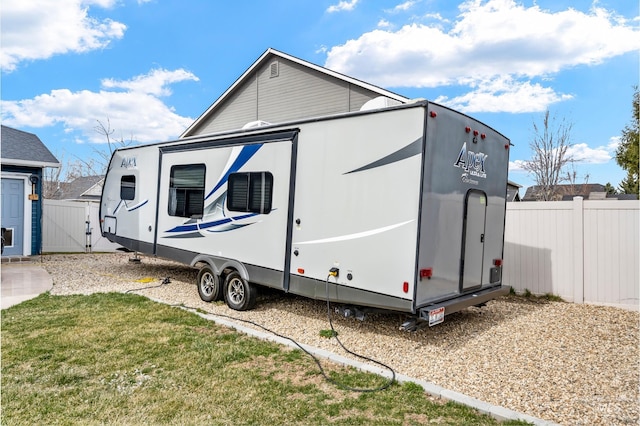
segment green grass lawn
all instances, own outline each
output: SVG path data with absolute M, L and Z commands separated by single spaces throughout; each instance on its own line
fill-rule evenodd
M 194 424 L 221 425 L 338 424 L 342 425 L 495 424 L 495 420 L 460 405 L 431 400 L 416 384 L 395 384 L 382 392 L 358 393 L 339 389 L 325 381 L 314 362 L 303 352 L 286 348 L 232 331 L 184 310 L 153 302 L 141 296 L 111 293 L 86 296 L 51 296 L 47 294 L 2 311 L 1 420 L 3 425 L 62 424 Z M 377 387 L 385 382 L 385 378 L 326 363 L 325 369 L 335 378 L 352 386 Z

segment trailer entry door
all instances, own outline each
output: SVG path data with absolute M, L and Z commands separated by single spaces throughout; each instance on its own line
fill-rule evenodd
M 462 236 L 463 240 L 461 259 L 460 284 L 460 292 L 464 292 L 473 289 L 481 287 L 482 283 L 483 260 L 484 256 L 485 225 L 487 202 L 486 194 L 482 191 L 472 189 L 467 192 L 465 199 L 463 230 Z

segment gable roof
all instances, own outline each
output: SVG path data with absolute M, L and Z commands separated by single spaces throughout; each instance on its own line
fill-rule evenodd
M 248 82 L 254 72 L 271 61 L 275 58 L 279 58 L 287 60 L 304 67 L 311 69 L 331 78 L 337 79 L 357 87 L 373 92 L 401 103 L 407 103 L 410 99 L 379 87 L 311 63 L 269 47 L 217 100 L 184 131 L 180 137 L 183 138 L 192 135 L 193 131 L 199 127 L 217 108 L 230 98 L 235 93 Z
M 90 176 L 85 176 L 76 178 L 69 182 L 61 182 L 58 189 L 55 194 L 51 194 L 53 199 L 64 200 L 99 200 L 101 195 L 102 187 L 104 180 L 104 176 L 100 175 L 94 175 Z
M 61 164 L 36 135 L 31 133 L 26 132 L 2 125 L 1 132 L 0 157 L 3 165 L 11 165 L 41 168 L 48 167 L 59 168 Z
M 521 200 L 519 193 L 519 189 L 523 186 L 509 180 L 507 182 L 507 201 L 521 201 Z

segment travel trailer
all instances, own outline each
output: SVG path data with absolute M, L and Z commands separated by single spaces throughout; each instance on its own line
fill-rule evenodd
M 103 236 L 131 250 L 199 267 L 197 286 L 201 298 L 207 302 L 223 298 L 232 310 L 252 309 L 260 286 L 349 306 L 405 312 L 413 319 L 410 326 L 439 324 L 449 314 L 473 305 L 480 305 L 510 291 L 502 282 L 502 263 L 510 140 L 491 128 L 463 114 L 434 103 L 422 101 L 281 124 L 255 123 L 237 131 L 189 137 L 170 142 L 117 149 L 111 158 L 102 193 L 100 216 Z

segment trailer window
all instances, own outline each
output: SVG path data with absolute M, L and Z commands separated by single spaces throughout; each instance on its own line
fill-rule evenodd
M 121 180 L 120 197 L 123 200 L 135 200 L 135 191 L 136 183 L 134 175 L 128 175 L 126 176 L 122 176 Z
M 273 182 L 273 175 L 268 172 L 249 172 L 247 173 L 234 173 L 229 175 L 228 184 L 227 207 L 230 211 L 249 212 L 263 214 L 269 214 L 272 208 Z
M 169 215 L 189 218 L 196 217 L 201 217 L 203 213 L 205 182 L 205 164 L 193 164 L 191 165 L 185 165 L 173 166 L 171 169 L 169 191 Z

